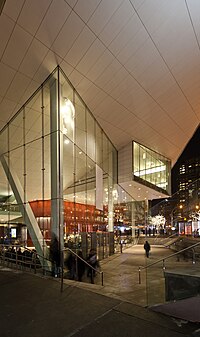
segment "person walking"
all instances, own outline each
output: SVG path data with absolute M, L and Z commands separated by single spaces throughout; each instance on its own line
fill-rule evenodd
M 77 271 L 78 281 L 81 282 L 85 271 L 85 264 L 82 252 L 83 251 L 79 250 L 78 253 L 79 258 L 77 258 Z
M 90 266 L 89 268 L 88 266 L 87 277 L 90 277 L 92 285 L 94 283 L 95 271 L 95 269 L 99 267 L 99 263 L 97 259 L 97 254 L 95 250 L 94 249 L 90 249 L 89 256 L 88 254 L 87 261 Z
M 57 237 L 53 232 L 50 246 L 49 257 L 52 263 L 52 276 L 54 277 L 58 277 L 60 273 L 60 247 L 59 242 Z
M 147 258 L 149 258 L 149 253 L 151 248 L 149 242 L 147 241 L 145 241 L 144 246 L 145 253 Z

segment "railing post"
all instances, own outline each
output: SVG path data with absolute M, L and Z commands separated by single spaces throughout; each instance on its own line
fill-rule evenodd
M 101 278 L 102 280 L 101 279 L 102 283 L 102 287 L 103 285 L 103 271 L 101 274 Z
M 163 270 L 165 270 L 166 269 L 165 264 L 165 259 L 163 259 Z
M 62 294 L 63 291 L 63 285 L 64 271 L 64 252 L 62 249 L 61 256 L 61 287 L 60 290 Z
M 139 284 L 141 284 L 141 268 L 139 266 Z
M 195 264 L 196 263 L 196 259 L 195 250 L 196 249 L 192 248 L 192 263 Z
M 35 275 L 37 270 L 36 269 L 36 254 L 34 252 L 34 271 Z
M 3 265 L 5 265 L 5 249 L 3 252 Z
M 16 248 L 16 269 L 18 269 L 18 253 Z

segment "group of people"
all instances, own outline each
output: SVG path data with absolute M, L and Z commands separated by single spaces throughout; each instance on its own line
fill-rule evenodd
M 16 262 L 20 264 L 21 265 L 25 265 L 30 263 L 30 265 L 34 266 L 36 262 L 39 263 L 38 257 L 35 249 L 30 250 L 26 248 L 25 247 L 22 251 L 21 247 L 20 247 L 11 246 L 11 247 L 1 248 L 0 251 L 0 255 L 2 255 L 8 260 L 11 262 Z
M 81 282 L 84 274 L 87 269 L 87 278 L 88 276 L 93 284 L 94 282 L 94 278 L 96 274 L 96 269 L 99 268 L 99 262 L 97 258 L 97 254 L 95 249 L 90 249 L 89 255 L 88 255 L 86 261 L 84 258 L 81 250 L 78 251 L 77 255 L 71 252 L 70 252 L 64 262 L 65 267 L 69 270 L 69 278 L 73 280 L 77 280 Z M 59 275 L 60 263 L 60 252 L 58 239 L 55 236 L 52 241 L 50 247 L 50 258 L 52 262 L 52 275 L 56 277 Z M 145 253 L 147 258 L 149 258 L 149 254 L 151 249 L 151 247 L 148 241 L 145 241 L 144 246 Z
M 81 250 L 79 250 L 77 256 L 71 252 L 68 256 L 65 261 L 65 265 L 67 268 L 69 272 L 69 278 L 72 279 L 79 280 L 77 281 L 81 282 L 84 274 L 87 269 L 87 277 L 89 277 L 91 281 L 91 283 L 94 283 L 94 277 L 96 273 L 95 271 L 99 266 L 99 260 L 98 262 L 96 251 L 93 249 L 91 249 L 88 256 L 86 260 L 84 258 Z
M 97 254 L 95 249 L 90 249 L 90 251 L 86 259 L 84 259 L 83 255 L 81 250 L 78 251 L 77 256 L 76 253 L 70 252 L 64 262 L 64 266 L 66 267 L 69 272 L 69 278 L 75 280 L 77 280 L 81 282 L 84 274 L 87 269 L 87 277 L 91 278 L 91 283 L 94 283 L 94 277 L 96 274 L 96 270 L 99 266 L 99 262 L 97 258 Z M 54 236 L 53 234 L 50 246 L 50 256 L 49 256 L 52 263 L 52 276 L 57 277 L 59 277 L 61 270 L 61 259 L 59 243 L 58 239 L 55 234 Z

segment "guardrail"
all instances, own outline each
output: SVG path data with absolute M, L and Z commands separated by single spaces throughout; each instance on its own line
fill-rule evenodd
M 11 247 L 3 245 L 1 248 L 0 253 L 0 258 L 1 264 L 5 265 L 9 267 L 14 267 L 17 269 L 25 270 L 34 271 L 35 274 L 39 271 L 43 273 L 44 275 L 48 273 L 49 271 L 44 268 L 41 263 L 39 257 L 49 262 L 51 261 L 49 260 L 43 256 L 41 256 L 35 251 L 23 247 L 25 254 L 22 252 L 20 252 L 17 250 L 22 247 L 18 246 L 14 247 L 18 249 L 14 250 L 8 249 Z M 27 254 L 29 253 L 30 255 Z
M 86 264 L 85 265 L 93 271 L 91 274 L 91 283 L 94 283 L 94 273 L 98 273 L 101 277 L 101 284 L 103 287 L 103 280 L 104 282 L 103 276 L 103 272 L 97 269 L 92 266 L 85 260 L 76 253 L 71 249 L 70 248 L 66 248 L 62 250 L 62 263 L 61 270 L 62 268 L 61 275 L 61 292 L 63 291 L 63 287 L 64 273 L 64 252 L 67 251 L 74 255 L 76 259 L 76 274 L 78 274 L 77 271 L 78 268 L 77 263 L 78 259 L 79 259 Z
M 163 262 L 163 264 L 162 269 L 165 270 L 166 268 L 165 264 L 165 260 L 166 260 L 182 253 L 188 250 L 192 250 L 192 263 L 195 264 L 196 262 L 196 256 L 194 248 L 200 245 L 200 242 L 196 243 L 177 252 L 169 255 L 166 257 L 162 259 L 160 259 L 152 263 L 142 267 L 140 265 L 138 270 L 139 272 L 139 284 L 141 284 L 141 270 L 144 270 L 149 268 L 161 262 Z
M 0 250 L 0 263 L 9 267 L 14 267 L 17 269 L 32 271 L 36 274 L 38 272 L 43 273 L 43 275 L 52 274 L 43 267 L 41 263 L 39 257 L 52 263 L 48 258 L 47 260 L 44 256 L 40 256 L 37 252 L 31 250 L 27 248 L 22 247 L 26 253 L 31 253 L 31 255 L 29 256 L 25 254 L 17 252 L 20 246 L 16 246 L 14 251 L 11 250 L 9 245 L 7 246 L 3 245 Z M 76 260 L 76 275 L 77 273 L 77 263 L 78 259 L 82 260 L 86 266 L 92 270 L 91 277 L 91 283 L 94 283 L 94 277 L 95 273 L 99 274 L 101 278 L 101 284 L 103 287 L 104 277 L 103 272 L 92 266 L 86 261 L 77 254 L 70 248 L 66 248 L 62 250 L 61 263 L 60 273 L 59 273 L 61 285 L 61 292 L 63 291 L 64 269 L 64 252 L 67 251 L 74 255 Z

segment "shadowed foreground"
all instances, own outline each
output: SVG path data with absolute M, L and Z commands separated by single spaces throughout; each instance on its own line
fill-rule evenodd
M 148 330 L 148 337 L 161 337 L 198 336 L 195 332 L 199 327 L 198 325 L 189 323 L 185 324 L 177 323 L 175 319 L 148 310 L 131 303 L 126 302 L 99 294 L 74 286 L 70 283 L 65 282 L 63 294 L 60 291 L 60 284 L 58 279 L 50 279 L 18 272 L 12 271 L 6 268 L 0 268 L 0 297 L 1 301 L 0 314 L 1 319 L 0 330 L 1 337 L 21 337 L 25 336 L 34 337 L 49 337 L 84 336 L 90 337 L 101 336 L 108 337 L 123 336 L 131 337 L 133 336 L 142 337 L 146 335 Z

